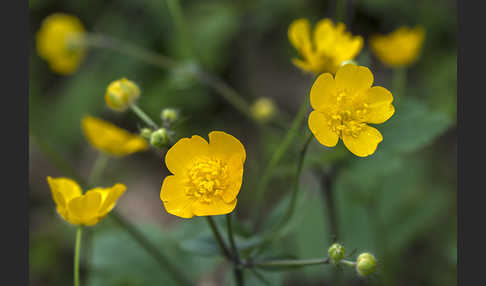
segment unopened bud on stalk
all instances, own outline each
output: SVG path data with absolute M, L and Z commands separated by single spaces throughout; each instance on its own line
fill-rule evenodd
M 124 111 L 137 100 L 141 93 L 140 89 L 134 82 L 129 80 L 125 78 L 121 78 L 121 79 L 111 82 L 107 88 L 105 95 L 105 101 L 108 107 L 116 111 Z
M 169 135 L 168 131 L 164 128 L 160 128 L 152 133 L 150 139 L 150 144 L 155 147 L 158 148 L 162 148 L 166 147 L 169 141 Z
M 372 254 L 368 253 L 363 253 L 358 256 L 358 257 L 356 261 L 356 269 L 358 273 L 362 276 L 367 276 L 371 274 L 375 271 L 376 267 L 376 260 L 374 256 Z
M 344 258 L 345 250 L 343 246 L 337 243 L 334 243 L 328 250 L 328 254 L 331 261 L 336 265 Z
M 177 121 L 179 117 L 179 113 L 176 109 L 172 108 L 166 108 L 161 111 L 161 118 L 164 123 L 169 125 Z
M 266 122 L 267 121 L 275 115 L 276 109 L 274 102 L 269 98 L 263 97 L 261 97 L 255 101 L 251 107 L 251 112 L 253 117 L 257 120 L 262 122 Z
M 141 128 L 140 135 L 141 137 L 148 141 L 150 141 L 152 133 L 152 130 L 148 128 L 143 128 L 142 130 Z

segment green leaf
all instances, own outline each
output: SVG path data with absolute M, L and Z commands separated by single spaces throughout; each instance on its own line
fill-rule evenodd
M 431 110 L 422 102 L 411 97 L 403 97 L 395 108 L 395 114 L 385 123 L 376 127 L 383 133 L 383 142 L 378 145 L 377 152 L 399 152 L 407 153 L 412 152 L 424 147 L 429 144 L 435 139 L 446 131 L 452 124 L 452 122 L 449 117 L 442 113 Z
M 94 286 L 99 285 L 107 286 L 112 285 L 174 285 L 172 278 L 166 270 L 160 267 L 158 263 L 123 229 L 118 228 L 99 231 L 94 235 L 91 266 L 92 272 L 89 278 L 88 285 Z M 148 225 L 138 226 L 146 237 L 159 248 L 159 249 L 170 261 L 174 265 L 186 275 L 195 281 L 203 274 L 213 269 L 218 260 L 212 258 L 189 255 L 181 249 L 179 242 L 181 238 L 191 233 L 187 226 L 180 225 L 179 228 L 161 231 L 158 227 Z

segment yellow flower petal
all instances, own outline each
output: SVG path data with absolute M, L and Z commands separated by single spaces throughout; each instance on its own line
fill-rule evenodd
M 148 143 L 138 135 L 132 134 L 127 131 L 101 119 L 89 116 L 85 116 L 82 120 L 82 128 L 87 139 L 94 147 L 113 156 L 125 156 L 140 151 L 147 150 L 149 147 Z
M 336 94 L 336 84 L 333 76 L 329 73 L 320 74 L 312 86 L 310 93 L 310 102 L 313 109 L 320 111 L 324 111 L 335 104 Z
M 44 19 L 40 28 L 36 35 L 36 47 L 40 57 L 47 61 L 52 70 L 60 74 L 67 75 L 76 71 L 79 65 L 84 58 L 86 49 L 83 43 L 83 38 L 85 34 L 85 30 L 80 20 L 71 15 L 60 13 L 55 13 Z
M 369 126 L 365 126 L 357 138 L 352 136 L 348 136 L 344 135 L 343 137 L 343 141 L 345 145 L 351 152 L 357 156 L 361 157 L 365 157 L 370 155 L 374 153 L 376 149 L 378 144 L 384 139 L 381 134 L 378 130 L 374 128 Z
M 232 203 L 236 198 L 240 190 L 242 185 L 243 173 L 243 164 L 238 156 L 234 156 L 229 160 L 228 165 L 230 177 L 228 178 L 229 184 L 227 188 L 222 195 L 224 202 L 228 203 Z
M 323 145 L 328 147 L 332 147 L 336 145 L 339 139 L 339 135 L 332 131 L 329 126 L 326 118 L 324 114 L 320 112 L 316 111 L 312 111 L 309 117 L 308 122 L 309 127 L 311 131 L 319 142 Z
M 206 203 L 199 201 L 195 202 L 194 207 L 194 214 L 198 216 L 221 215 L 227 214 L 233 211 L 237 203 L 236 199 L 230 203 L 228 203 L 224 202 L 221 198 L 213 200 L 211 203 Z
M 227 133 L 220 131 L 213 131 L 208 134 L 209 140 L 209 153 L 217 155 L 226 160 L 234 156 L 241 158 L 241 163 L 245 162 L 246 156 L 246 152 L 244 147 L 240 141 L 233 136 Z
M 403 26 L 386 35 L 373 35 L 370 37 L 369 44 L 373 53 L 380 61 L 386 65 L 394 68 L 408 66 L 418 59 L 425 36 L 425 32 L 422 27 L 418 27 L 411 29 L 405 26 Z
M 346 64 L 337 71 L 335 77 L 336 85 L 338 89 L 346 89 L 352 92 L 356 92 L 363 91 L 371 87 L 374 79 L 372 73 L 367 67 L 354 65 L 355 64 Z
M 86 192 L 86 194 L 93 192 L 98 192 L 101 196 L 101 205 L 98 213 L 99 217 L 103 217 L 111 211 L 115 206 L 117 201 L 121 195 L 123 195 L 126 190 L 126 186 L 122 184 L 116 184 L 112 187 L 108 188 L 95 188 Z
M 82 191 L 79 185 L 74 181 L 68 178 L 53 178 L 48 175 L 47 180 L 51 190 L 52 195 L 57 207 L 57 211 L 64 217 L 68 202 L 74 198 L 82 195 Z
M 224 214 L 233 210 L 236 204 L 236 198 L 241 188 L 244 162 L 246 158 L 246 151 L 240 141 L 231 135 L 220 131 L 214 131 L 209 134 L 209 143 L 199 136 L 181 139 L 168 151 L 165 159 L 168 168 L 175 175 L 166 177 L 162 185 L 160 196 L 168 213 L 184 218 L 189 218 L 195 215 L 209 215 Z
M 184 179 L 178 176 L 171 175 L 166 177 L 163 182 L 161 189 L 160 195 L 160 199 L 161 199 L 167 212 L 182 218 L 190 218 L 194 216 L 193 210 L 192 206 L 194 202 L 194 200 L 185 194 L 185 186 Z
M 99 221 L 99 217 L 98 212 L 100 208 L 101 204 L 101 195 L 97 192 L 91 192 L 79 197 L 73 199 L 68 203 L 69 217 L 69 221 L 73 224 L 80 224 L 88 226 L 94 225 Z
M 203 138 L 199 136 L 195 135 L 190 138 L 183 138 L 181 139 L 169 149 L 166 155 L 165 160 L 167 167 L 172 174 L 182 173 L 185 172 L 189 164 L 193 161 L 196 156 L 207 155 L 209 151 L 209 145 L 207 141 Z
M 306 19 L 302 18 L 293 21 L 290 25 L 288 31 L 288 36 L 291 43 L 304 57 L 311 52 L 312 48 L 310 22 Z
M 380 86 L 376 86 L 369 89 L 367 93 L 367 97 L 365 100 L 366 104 L 368 104 L 368 113 L 366 116 L 366 122 L 376 124 L 380 124 L 388 120 L 394 113 L 395 109 L 392 104 L 393 98 L 392 94 L 388 90 Z

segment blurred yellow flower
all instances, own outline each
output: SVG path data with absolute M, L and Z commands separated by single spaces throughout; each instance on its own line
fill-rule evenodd
M 274 103 L 270 98 L 262 97 L 263 98 L 258 98 L 253 104 L 251 107 L 251 113 L 254 118 L 259 121 L 264 122 L 268 121 L 275 113 L 276 112 L 276 108 Z
M 96 224 L 110 212 L 115 206 L 118 199 L 126 190 L 126 186 L 122 184 L 116 184 L 109 188 L 96 188 L 89 190 L 84 194 L 78 184 L 74 181 L 68 178 L 53 178 L 48 175 L 47 180 L 50 187 L 53 198 L 56 204 L 57 211 L 63 219 L 74 225 L 80 225 L 91 226 Z
M 425 36 L 425 30 L 421 27 L 416 27 L 412 29 L 407 27 L 401 27 L 387 35 L 374 35 L 371 37 L 369 42 L 371 49 L 377 58 L 386 65 L 393 67 L 401 67 L 410 65 L 418 58 Z
M 83 59 L 85 55 L 85 47 L 83 43 L 85 32 L 83 25 L 79 19 L 71 15 L 60 13 L 55 13 L 44 19 L 40 28 L 36 36 L 36 44 L 38 53 L 40 57 L 47 61 L 51 69 L 55 72 L 66 75 L 70 74 L 76 71 L 80 63 Z
M 101 119 L 89 116 L 85 116 L 82 120 L 82 129 L 89 142 L 96 148 L 113 156 L 125 156 L 140 151 L 147 150 L 149 147 L 148 142 L 138 135 L 132 134 L 127 131 Z
M 237 196 L 241 187 L 243 174 L 243 167 L 246 157 L 245 148 L 238 139 L 224 132 L 214 131 L 209 134 L 209 143 L 200 136 L 195 135 L 190 138 L 182 138 L 166 153 L 165 162 L 171 174 L 164 179 L 161 190 L 160 197 L 168 213 L 184 218 L 190 218 L 194 216 L 222 215 L 232 212 L 237 202 Z
M 343 61 L 352 60 L 358 55 L 362 48 L 363 44 L 363 40 L 361 36 L 354 36 L 345 30 L 346 26 L 342 23 L 335 24 L 329 19 L 322 19 L 316 25 L 313 31 L 313 35 L 311 35 L 311 26 L 309 20 L 301 18 L 293 21 L 290 25 L 288 31 L 288 36 L 291 43 L 298 51 L 303 59 L 293 58 L 293 63 L 302 70 L 315 73 L 329 72 L 334 74 Z
M 393 98 L 392 94 L 385 88 L 378 86 L 371 87 L 374 79 L 370 70 L 366 67 L 348 64 L 341 67 L 334 77 L 329 73 L 321 74 L 314 83 L 310 92 L 311 105 L 313 109 L 308 120 L 309 127 L 316 138 L 322 145 L 329 147 L 335 146 L 341 137 L 346 147 L 356 156 L 365 157 L 374 153 L 378 145 L 383 139 L 381 133 L 366 123 L 377 124 L 384 123 L 393 115 L 395 110 L 392 104 Z
M 105 101 L 108 106 L 112 109 L 116 111 L 123 111 L 127 109 L 140 95 L 140 88 L 134 82 L 129 80 L 125 78 L 120 79 L 112 82 L 108 85 L 105 95 Z

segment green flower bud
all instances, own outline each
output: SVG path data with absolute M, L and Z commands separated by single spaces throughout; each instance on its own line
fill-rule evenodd
M 149 140 L 151 139 L 152 131 L 151 129 L 147 128 L 143 128 L 140 132 L 140 136 L 146 140 L 150 141 Z
M 376 265 L 376 260 L 374 256 L 372 254 L 368 253 L 363 253 L 358 256 L 358 257 L 356 261 L 356 269 L 358 273 L 362 276 L 367 276 L 371 274 L 375 271 Z
M 151 134 L 150 140 L 150 144 L 155 147 L 158 148 L 162 148 L 166 147 L 169 141 L 169 135 L 168 131 L 164 128 L 162 128 L 155 131 Z
M 345 250 L 343 246 L 337 243 L 335 243 L 329 247 L 328 252 L 329 257 L 333 263 L 333 264 L 337 265 L 344 257 Z
M 176 109 L 170 108 L 166 108 L 162 110 L 161 114 L 161 118 L 164 123 L 169 125 L 177 121 L 179 117 L 179 113 Z
M 265 122 L 272 118 L 275 115 L 276 111 L 276 107 L 274 103 L 270 98 L 262 97 L 256 100 L 251 107 L 251 113 L 253 117 L 257 120 L 261 122 Z

